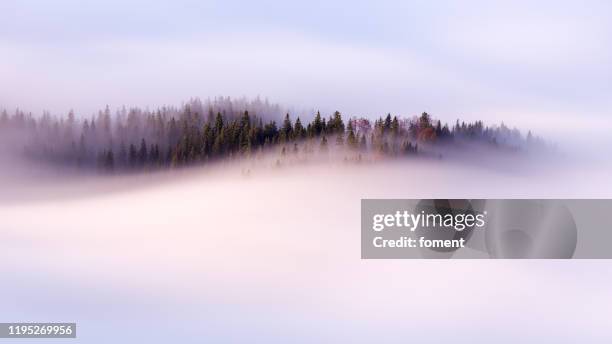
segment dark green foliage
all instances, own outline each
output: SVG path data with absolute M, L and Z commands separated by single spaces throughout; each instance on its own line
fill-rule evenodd
M 430 127 L 431 127 L 431 119 L 428 113 L 427 112 L 423 112 L 419 119 L 419 125 L 420 129 L 424 129 Z
M 279 138 L 281 143 L 285 143 L 293 138 L 293 127 L 290 119 L 289 114 L 286 114 L 283 124 L 280 130 Z
M 326 129 L 328 133 L 334 133 L 343 134 L 345 130 L 345 128 L 340 112 L 336 111 L 327 124 Z
M 319 136 L 322 132 L 324 129 L 324 123 L 321 118 L 320 112 L 317 112 L 315 116 L 314 120 L 311 127 L 312 131 L 312 135 L 310 136 Z
M 296 120 L 294 128 L 294 138 L 298 140 L 304 139 L 306 136 L 306 131 L 303 126 L 299 117 Z

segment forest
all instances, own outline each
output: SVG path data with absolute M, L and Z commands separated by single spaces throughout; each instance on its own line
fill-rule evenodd
M 223 97 L 205 101 L 194 99 L 178 108 L 164 107 L 152 111 L 138 108 L 121 109 L 112 114 L 108 106 L 90 118 L 78 116 L 71 110 L 66 116 L 56 116 L 46 113 L 38 117 L 20 110 L 10 114 L 5 109 L 0 115 L 0 136 L 20 145 L 21 153 L 29 158 L 63 166 L 71 166 L 104 172 L 152 170 L 210 163 L 216 160 L 253 156 L 274 148 L 282 155 L 300 152 L 305 154 L 326 152 L 331 148 L 340 147 L 349 151 L 394 157 L 419 155 L 424 147 L 452 145 L 459 142 L 478 142 L 489 146 L 522 149 L 530 145 L 541 144 L 541 140 L 532 136 L 530 131 L 525 137 L 516 129 L 510 129 L 503 124 L 489 127 L 478 121 L 468 123 L 457 121 L 451 126 L 433 118 L 427 113 L 408 118 L 388 114 L 373 121 L 363 117 L 343 117 L 338 110 L 327 117 L 316 111 L 309 121 L 283 113 L 279 106 L 256 100 L 234 100 Z

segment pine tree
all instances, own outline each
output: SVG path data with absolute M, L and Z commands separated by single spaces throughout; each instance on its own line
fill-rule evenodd
M 436 124 L 435 131 L 437 137 L 441 137 L 443 136 L 443 132 L 441 122 L 439 119 Z
M 392 122 L 391 116 L 392 115 L 388 114 L 385 119 L 384 121 L 383 128 L 383 132 L 386 133 L 390 131 Z
M 399 135 L 400 128 L 398 118 L 395 116 L 394 116 L 391 122 L 390 127 L 390 131 L 393 138 L 397 138 Z
M 212 149 L 212 156 L 219 156 L 224 153 L 224 146 L 223 148 L 225 133 L 224 134 L 224 129 L 222 126 L 220 132 L 216 135 L 214 143 Z
M 336 111 L 335 112 L 333 116 L 330 120 L 328 124 L 329 131 L 332 133 L 338 133 L 343 134 L 345 130 L 345 128 L 340 112 Z
M 243 113 L 243 115 L 241 118 L 241 122 L 240 124 L 241 130 L 246 130 L 248 133 L 249 129 L 250 131 L 251 121 L 248 110 Z
M 428 113 L 427 112 L 423 112 L 419 119 L 419 126 L 421 130 L 424 129 L 431 127 L 431 119 Z
M 281 144 L 282 143 L 284 143 L 292 139 L 292 137 L 293 127 L 288 113 L 286 115 L 281 128 L 279 136 Z
M 352 122 L 353 121 L 349 121 L 348 124 L 348 130 L 347 143 L 349 147 L 350 148 L 354 149 L 357 148 L 358 144 L 357 139 L 354 133 Z
M 319 136 L 323 130 L 323 125 L 321 117 L 320 112 L 317 112 L 312 126 L 314 133 L 315 136 Z
M 303 139 L 306 135 L 305 129 L 304 128 L 301 122 L 299 116 L 296 120 L 294 127 L 294 133 L 295 139 L 299 140 Z
M 222 130 L 224 126 L 224 122 L 221 113 L 217 113 L 215 121 L 215 127 L 214 125 L 215 130 L 215 134 L 218 135 Z

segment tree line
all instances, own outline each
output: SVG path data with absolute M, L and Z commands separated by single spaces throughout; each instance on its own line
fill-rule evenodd
M 258 113 L 247 110 L 238 111 L 231 101 L 220 107 L 209 104 L 206 108 L 200 103 L 192 101 L 179 109 L 166 108 L 150 111 L 136 108 L 129 110 L 123 109 L 112 115 L 108 107 L 90 118 L 79 118 L 71 111 L 65 116 L 56 117 L 46 113 L 37 118 L 18 110 L 11 115 L 4 111 L 0 114 L 0 132 L 5 136 L 16 136 L 23 145 L 23 152 L 29 157 L 62 165 L 98 169 L 102 171 L 132 171 L 193 165 L 227 158 L 249 156 L 274 148 L 284 154 L 301 150 L 306 153 L 325 152 L 332 146 L 341 147 L 350 151 L 397 156 L 418 154 L 423 146 L 449 144 L 461 140 L 476 141 L 495 146 L 517 147 L 535 139 L 529 134 L 524 138 L 518 130 L 503 126 L 487 127 L 480 121 L 468 123 L 458 121 L 451 127 L 425 113 L 413 118 L 400 118 L 389 114 L 372 121 L 356 117 L 345 119 L 338 110 L 326 118 L 317 111 L 309 122 L 286 113 L 278 123 L 273 117 L 278 117 L 278 107 L 267 104 L 259 104 Z

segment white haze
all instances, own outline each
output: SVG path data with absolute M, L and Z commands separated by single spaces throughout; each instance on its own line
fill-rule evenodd
M 0 198 L 0 272 L 4 277 L 0 292 L 6 296 L 0 312 L 0 321 L 77 321 L 79 343 L 256 342 L 276 343 L 298 342 L 438 342 L 448 340 L 460 343 L 494 342 L 609 342 L 612 265 L 605 261 L 444 261 L 360 260 L 360 198 L 516 198 L 611 197 L 612 186 L 608 181 L 611 169 L 603 165 L 579 166 L 524 157 L 462 157 L 461 161 L 450 159 L 363 160 L 360 164 L 335 158 L 302 163 L 286 158 L 278 167 L 276 153 L 258 160 L 232 162 L 209 167 L 135 176 L 84 176 L 60 174 L 15 162 L 2 169 L 1 188 L 12 196 Z M 37 169 L 39 176 L 9 172 Z
M 611 129 L 611 51 L 610 3 L 596 0 L 583 2 L 551 1 L 505 1 L 493 3 L 481 0 L 428 2 L 389 0 L 373 2 L 340 0 L 326 1 L 290 1 L 268 0 L 260 2 L 174 0 L 88 1 L 86 7 L 73 0 L 4 0 L 0 5 L 0 12 L 7 14 L 0 32 L 0 73 L 3 83 L 0 95 L 0 108 L 19 108 L 36 113 L 48 110 L 55 114 L 66 114 L 72 107 L 79 115 L 88 116 L 107 105 L 116 108 L 124 106 L 154 107 L 178 103 L 191 97 L 233 96 L 268 97 L 273 101 L 303 109 L 315 108 L 327 113 L 338 110 L 348 115 L 376 117 L 389 113 L 408 117 L 424 111 L 451 123 L 457 118 L 505 124 L 546 134 L 566 134 L 587 135 L 599 128 Z
M 489 125 L 501 123 L 537 134 L 562 148 L 552 156 L 506 157 L 470 156 L 346 163 L 339 159 L 276 167 L 276 156 L 256 163 L 231 163 L 210 167 L 134 176 L 85 176 L 74 171 L 58 170 L 12 158 L 0 157 L 0 322 L 66 321 L 78 323 L 78 338 L 70 343 L 315 343 L 426 343 L 611 342 L 612 264 L 608 261 L 417 261 L 360 259 L 360 198 L 612 198 L 610 141 L 612 98 L 611 2 L 603 1 L 347 1 L 266 1 L 124 0 L 86 1 L 1 0 L 0 5 L 0 108 L 64 115 L 72 108 L 85 119 L 104 107 L 176 105 L 190 97 L 264 97 L 312 115 L 313 108 L 327 115 L 338 109 L 345 117 L 395 115 L 407 118 L 425 111 L 445 122 L 482 120 Z

